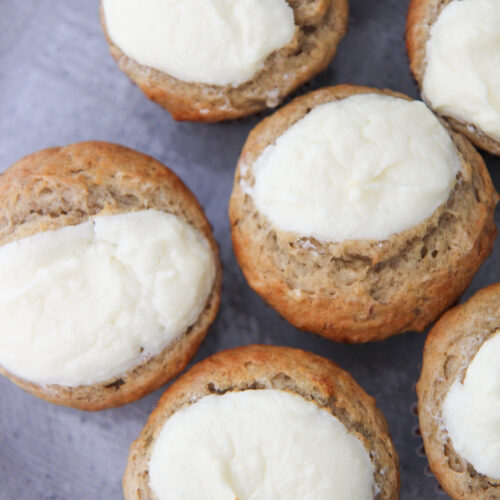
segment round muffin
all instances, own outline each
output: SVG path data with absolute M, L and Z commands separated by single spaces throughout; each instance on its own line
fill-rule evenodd
M 478 292 L 467 302 L 449 311 L 438 321 L 429 334 L 425 344 L 422 373 L 417 386 L 419 422 L 426 452 L 431 469 L 442 486 L 453 499 L 467 500 L 472 499 L 491 500 L 500 498 L 500 366 L 499 362 L 500 346 L 500 284 L 495 284 Z
M 282 347 L 253 345 L 234 349 L 216 354 L 196 365 L 166 390 L 137 440 L 132 444 L 123 483 L 125 499 L 212 498 L 271 498 L 281 499 L 306 497 L 348 499 L 353 498 L 396 499 L 399 495 L 398 459 L 383 416 L 372 398 L 359 387 L 349 374 L 330 361 L 300 350 Z M 201 431 L 208 426 L 215 442 L 203 456 L 203 468 L 197 459 L 205 449 L 205 436 Z M 167 489 L 162 489 L 155 469 L 161 470 L 163 479 L 174 478 Z M 337 445 L 328 442 L 330 425 L 338 428 Z M 349 487 L 332 495 L 331 482 L 342 484 L 344 479 Z M 331 465 L 324 462 L 338 458 L 338 468 L 325 473 Z M 217 483 L 224 483 L 228 489 L 214 490 Z M 364 483 L 365 489 L 357 489 L 356 483 Z M 265 439 L 268 432 L 273 432 L 273 439 Z M 303 461 L 307 461 L 301 470 L 295 470 Z M 351 461 L 352 450 L 358 459 Z M 345 445 L 346 438 L 354 448 Z M 189 434 L 188 441 L 184 440 L 184 433 Z M 183 441 L 177 447 L 176 438 Z M 216 421 L 218 413 L 223 421 Z
M 0 176 L 0 292 L 1 296 L 0 372 L 25 390 L 50 402 L 86 410 L 96 410 L 122 405 L 140 398 L 159 387 L 180 372 L 195 354 L 218 310 L 221 290 L 221 265 L 209 223 L 195 197 L 174 173 L 152 158 L 121 146 L 100 142 L 87 142 L 37 152 L 18 161 Z
M 423 97 L 436 112 L 447 119 L 453 128 L 467 136 L 475 145 L 495 155 L 500 155 L 500 74 L 498 70 L 500 63 L 500 13 L 496 0 L 411 0 L 407 20 L 407 46 L 412 72 L 420 87 Z
M 440 123 L 423 104 L 391 91 L 346 85 L 318 90 L 298 98 L 263 121 L 250 133 L 239 160 L 229 210 L 234 250 L 238 261 L 251 287 L 293 325 L 336 341 L 363 342 L 382 339 L 407 330 L 423 330 L 459 298 L 484 260 L 491 252 L 496 233 L 493 217 L 497 196 L 482 158 L 466 139 Z M 371 145 L 380 130 L 383 138 L 378 150 Z M 423 199 L 416 183 L 425 183 Z M 383 194 L 372 203 L 374 190 Z M 366 117 L 367 96 L 372 113 Z M 291 185 L 289 179 L 297 172 L 301 173 Z M 434 171 L 442 171 L 443 178 L 434 178 Z M 367 178 L 366 188 L 362 187 L 363 175 Z M 408 143 L 411 155 L 403 148 Z
M 169 111 L 176 120 L 211 122 L 238 118 L 269 108 L 275 107 L 296 88 L 327 67 L 335 53 L 337 46 L 347 29 L 348 13 L 348 0 L 237 0 L 185 0 L 181 2 L 168 2 L 150 1 L 146 6 L 137 0 L 101 0 L 101 21 L 112 55 L 122 69 L 143 91 L 148 97 Z

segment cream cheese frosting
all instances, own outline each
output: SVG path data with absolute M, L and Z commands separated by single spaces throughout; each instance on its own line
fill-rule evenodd
M 141 362 L 159 353 L 196 321 L 204 308 L 215 278 L 215 262 L 209 243 L 197 230 L 174 215 L 154 210 L 145 210 L 123 214 L 97 217 L 81 224 L 40 233 L 0 246 L 0 365 L 13 374 L 36 383 L 75 386 L 96 383 L 124 373 Z
M 174 413 L 165 423 L 154 444 L 149 464 L 150 487 L 159 500 L 305 500 L 374 500 L 374 467 L 364 446 L 336 417 L 298 395 L 278 390 L 247 390 L 240 392 L 229 392 L 222 395 L 210 395 Z
M 500 480 L 500 331 L 498 330 L 485 341 L 468 366 L 463 382 L 457 379 L 450 388 L 445 398 L 442 409 L 444 424 L 457 453 L 466 459 L 478 472 L 496 480 Z
M 500 0 L 455 0 L 445 6 L 430 31 L 430 37 L 426 44 L 426 65 L 423 78 L 423 95 L 433 108 L 439 113 L 473 125 L 495 140 L 500 142 Z
M 262 68 L 267 57 L 273 52 L 287 45 L 295 36 L 294 11 L 285 0 L 104 0 L 102 4 L 109 37 L 124 53 L 141 64 L 164 72 L 182 81 L 218 85 L 238 85 L 251 79 Z
M 252 195 L 257 209 L 282 231 L 288 231 L 326 241 L 341 241 L 349 239 L 382 240 L 422 222 L 447 200 L 454 185 L 460 168 L 460 161 L 450 135 L 435 116 L 422 102 L 371 93 L 358 95 L 316 106 L 304 117 L 290 127 L 271 145 L 266 148 L 252 166 L 255 179 L 254 187 L 244 186 L 247 193 Z

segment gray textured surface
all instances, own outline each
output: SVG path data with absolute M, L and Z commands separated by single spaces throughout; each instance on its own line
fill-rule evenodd
M 424 475 L 425 459 L 417 456 L 416 449 L 421 443 L 412 433 L 416 420 L 409 407 L 416 399 L 412 387 L 417 378 L 425 334 L 409 333 L 380 343 L 358 346 L 338 345 L 297 330 L 287 324 L 247 287 L 232 253 L 226 212 L 235 163 L 246 136 L 256 122 L 256 118 L 229 124 L 203 125 L 173 122 L 167 113 L 149 101 L 117 68 L 110 56 L 100 28 L 96 0 L 0 0 L 0 169 L 4 169 L 21 157 L 41 148 L 84 140 L 95 139 L 117 142 L 155 156 L 179 174 L 200 199 L 214 227 L 224 263 L 224 293 L 220 314 L 195 360 L 201 359 L 220 349 L 255 342 L 297 346 L 331 358 L 350 371 L 361 385 L 376 398 L 387 417 L 401 461 L 402 499 L 427 500 L 446 498 L 436 491 L 436 481 Z M 90 414 L 54 406 L 35 399 L 2 378 L 0 382 L 0 500 L 50 499 L 55 500 L 122 499 L 121 480 L 130 443 L 138 434 L 159 397 L 161 390 L 138 402 L 119 409 Z M 404 26 L 407 0 L 351 0 L 350 29 L 332 66 L 309 86 L 314 88 L 335 83 L 357 83 L 392 88 L 416 97 L 417 91 L 409 72 L 404 46 Z M 500 280 L 500 251 L 497 246 L 494 254 L 482 268 L 465 296 L 490 283 Z M 487 162 L 498 190 L 500 186 L 500 161 L 487 156 Z

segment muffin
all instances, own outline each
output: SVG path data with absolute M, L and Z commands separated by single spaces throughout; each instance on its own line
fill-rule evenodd
M 194 0 L 172 1 L 150 0 L 146 3 L 135 0 L 101 0 L 101 21 L 113 56 L 121 68 L 143 91 L 148 97 L 168 110 L 176 120 L 211 122 L 238 118 L 278 105 L 285 96 L 324 69 L 330 63 L 347 28 L 348 0 Z
M 132 444 L 123 483 L 125 498 L 165 500 L 172 498 L 197 499 L 271 498 L 276 499 L 304 498 L 349 500 L 354 499 L 397 499 L 399 492 L 398 459 L 383 416 L 376 406 L 374 399 L 367 395 L 348 374 L 330 361 L 307 352 L 283 347 L 253 345 L 225 351 L 214 355 L 195 366 L 167 389 L 137 440 Z
M 425 346 L 422 373 L 417 386 L 420 427 L 430 467 L 442 486 L 453 499 L 468 500 L 491 500 L 500 498 L 500 284 L 496 284 L 478 292 L 466 303 L 451 310 L 439 320 L 429 334 Z
M 412 71 L 429 106 L 446 119 L 458 131 L 463 133 L 477 146 L 496 155 L 500 155 L 500 13 L 497 0 L 411 0 L 407 23 L 407 45 Z
M 497 196 L 482 158 L 462 135 L 453 132 L 430 112 L 424 104 L 394 92 L 350 85 L 343 85 L 319 90 L 298 98 L 263 121 L 250 133 L 238 163 L 229 210 L 235 254 L 250 286 L 293 325 L 337 341 L 362 342 L 381 339 L 408 330 L 423 330 L 459 298 L 484 260 L 492 250 L 496 229 L 493 219 Z
M 180 372 L 195 354 L 218 310 L 221 284 L 221 269 L 217 247 L 202 209 L 193 195 L 175 174 L 154 159 L 118 145 L 98 142 L 87 142 L 37 152 L 20 160 L 0 175 L 0 296 L 0 372 L 25 390 L 47 401 L 86 410 L 96 410 L 122 405 L 146 395 Z

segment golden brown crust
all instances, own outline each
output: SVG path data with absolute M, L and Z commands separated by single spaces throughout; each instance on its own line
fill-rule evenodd
M 443 8 L 453 0 L 411 0 L 409 7 L 407 19 L 407 24 L 406 43 L 410 61 L 410 68 L 421 90 L 422 88 L 426 62 L 426 44 L 430 37 L 430 32 L 433 24 L 434 24 Z M 490 137 L 472 124 L 462 122 L 449 116 L 443 116 L 454 129 L 463 134 L 475 145 L 495 155 L 500 156 L 500 142 Z
M 206 237 L 211 247 L 217 267 L 213 288 L 203 311 L 196 322 L 179 338 L 157 355 L 121 376 L 100 383 L 87 386 L 69 387 L 57 385 L 40 385 L 18 378 L 0 366 L 0 372 L 28 392 L 53 403 L 91 411 L 123 405 L 142 397 L 161 386 L 184 369 L 199 347 L 218 311 L 221 289 L 221 268 L 217 245 L 212 235 L 211 227 L 195 197 L 173 172 L 152 158 L 122 146 L 101 142 L 85 142 L 64 147 L 47 149 L 23 158 L 0 175 L 0 245 L 40 232 L 81 223 L 93 216 L 117 214 L 146 209 L 155 209 L 174 214 L 193 226 Z
M 467 302 L 450 310 L 438 321 L 429 334 L 425 344 L 422 373 L 417 386 L 419 422 L 426 452 L 431 469 L 442 486 L 454 500 L 492 500 L 500 498 L 500 481 L 479 474 L 468 462 L 455 451 L 442 422 L 441 407 L 450 387 L 457 380 L 463 380 L 468 366 L 482 345 L 500 326 L 500 284 L 494 284 L 478 292 Z
M 239 160 L 229 209 L 234 250 L 238 261 L 251 287 L 293 325 L 336 341 L 363 342 L 382 339 L 407 330 L 423 330 L 459 298 L 484 260 L 491 252 L 496 234 L 496 227 L 493 219 L 497 196 L 482 158 L 466 139 L 459 134 L 449 131 L 462 161 L 462 170 L 449 200 L 421 224 L 381 242 L 364 240 L 326 243 L 277 230 L 266 217 L 259 213 L 247 192 L 254 182 L 251 166 L 266 147 L 274 142 L 287 129 L 317 105 L 361 93 L 380 93 L 408 99 L 410 98 L 390 91 L 347 85 L 320 89 L 298 98 L 263 121 L 250 133 Z
M 101 22 L 113 57 L 121 68 L 142 90 L 146 96 L 168 110 L 176 120 L 184 120 L 204 122 L 213 122 L 238 118 L 252 114 L 267 108 L 277 106 L 288 94 L 326 68 L 334 56 L 338 45 L 347 30 L 348 14 L 348 0 L 287 0 L 295 13 L 296 32 L 293 40 L 286 46 L 270 55 L 265 62 L 264 68 L 256 74 L 252 80 L 245 82 L 237 87 L 212 85 L 186 82 L 179 80 L 163 72 L 141 65 L 126 55 L 112 41 L 107 33 L 105 17 L 101 3 Z
M 129 500 L 138 499 L 147 500 L 155 498 L 149 487 L 148 465 L 153 445 L 167 419 L 176 411 L 210 394 L 223 394 L 230 391 L 277 389 L 296 393 L 336 416 L 365 446 L 375 466 L 375 480 L 381 492 L 374 496 L 377 500 L 396 499 L 399 495 L 399 481 L 398 458 L 389 434 L 385 419 L 375 403 L 352 378 L 349 374 L 330 361 L 310 353 L 295 349 L 283 347 L 253 345 L 220 352 L 197 364 L 170 387 L 165 392 L 137 440 L 131 446 L 128 463 L 123 482 L 125 499 Z

